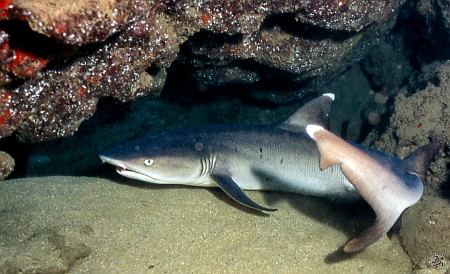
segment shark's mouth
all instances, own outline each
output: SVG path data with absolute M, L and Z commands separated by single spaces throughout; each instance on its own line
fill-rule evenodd
M 122 161 L 116 160 L 104 155 L 100 155 L 101 160 L 108 163 L 113 165 L 116 166 L 116 172 L 121 175 L 129 178 L 148 182 L 153 183 L 161 184 L 161 182 L 156 179 L 152 177 L 134 170 L 127 168 L 125 164 Z
M 126 166 L 120 163 L 121 164 L 115 163 L 116 167 L 116 170 L 119 174 L 124 175 L 122 174 L 130 172 L 133 173 L 139 173 L 137 172 L 127 168 Z
M 120 173 L 127 170 L 125 167 L 117 166 L 116 170 L 119 174 Z
M 116 167 L 116 171 L 121 175 L 129 178 L 147 182 L 159 184 L 161 184 L 163 183 L 145 174 L 129 169 L 122 165 Z

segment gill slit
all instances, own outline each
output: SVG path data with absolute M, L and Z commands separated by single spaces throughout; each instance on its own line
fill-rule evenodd
M 208 158 L 203 158 L 201 161 L 202 165 L 202 169 L 201 171 L 200 178 L 208 175 L 211 174 L 215 167 L 217 156 L 214 154 L 212 154 L 207 157 Z

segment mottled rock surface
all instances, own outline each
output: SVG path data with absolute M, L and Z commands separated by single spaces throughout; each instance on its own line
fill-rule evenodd
M 429 269 L 428 261 L 434 253 L 440 253 L 444 255 L 447 261 L 450 257 L 450 231 L 450 205 L 448 200 L 437 198 L 439 197 L 425 197 L 422 201 L 404 212 L 402 222 L 402 228 L 400 231 L 400 238 L 407 252 L 411 258 L 416 269 Z M 446 268 L 450 269 L 448 262 Z
M 424 68 L 422 72 L 410 79 L 411 83 L 400 91 L 394 102 L 394 109 L 385 131 L 379 137 L 375 135 L 370 137 L 369 140 L 376 140 L 373 145 L 382 150 L 397 156 L 403 158 L 420 146 L 430 142 L 437 142 L 441 144 L 441 150 L 435 162 L 431 164 L 431 171 L 433 175 L 427 181 L 425 190 L 426 194 L 431 192 L 435 193 L 445 189 L 450 189 L 450 179 L 449 174 L 450 158 L 449 154 L 450 136 L 450 61 L 442 63 L 434 63 Z
M 259 83 L 264 90 L 287 90 L 291 92 L 285 98 L 296 98 L 299 85 L 321 86 L 317 76 L 331 76 L 358 59 L 392 27 L 402 0 L 370 1 L 250 1 L 144 1 L 140 0 L 118 1 L 107 0 L 87 1 L 31 1 L 9 0 L 0 3 L 0 58 L 2 65 L 0 72 L 0 137 L 8 136 L 17 130 L 20 141 L 35 142 L 70 135 L 95 111 L 98 98 L 105 96 L 112 96 L 124 101 L 145 95 L 158 96 L 167 76 L 166 71 L 176 59 L 190 67 L 195 78 L 206 87 L 216 84 L 231 83 Z M 284 76 L 290 83 L 283 87 L 278 85 L 266 88 L 277 76 Z M 222 76 L 216 83 L 214 79 L 218 71 Z
M 2 180 L 9 176 L 12 172 L 14 170 L 15 162 L 13 158 L 8 154 L 2 151 L 0 151 L 0 180 Z

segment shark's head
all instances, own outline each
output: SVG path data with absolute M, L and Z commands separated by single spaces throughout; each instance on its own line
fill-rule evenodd
M 160 184 L 204 185 L 208 183 L 208 176 L 214 168 L 215 162 L 215 157 L 210 153 L 208 153 L 203 143 L 195 140 L 183 138 L 174 134 L 165 134 L 145 137 L 130 141 L 111 147 L 99 155 L 102 161 L 116 166 L 117 172 L 123 176 L 143 181 Z

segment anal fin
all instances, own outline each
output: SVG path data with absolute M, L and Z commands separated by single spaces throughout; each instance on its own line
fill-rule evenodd
M 272 212 L 278 209 L 273 209 L 261 206 L 256 203 L 249 198 L 244 192 L 233 180 L 230 176 L 223 174 L 211 174 L 210 176 L 213 181 L 231 198 L 236 201 L 250 208 L 258 210 L 265 212 Z

